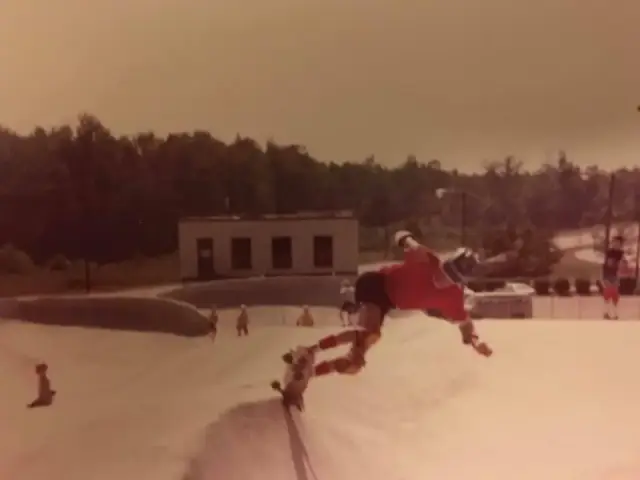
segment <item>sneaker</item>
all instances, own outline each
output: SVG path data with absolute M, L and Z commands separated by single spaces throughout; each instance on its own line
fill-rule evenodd
M 286 364 L 290 365 L 293 364 L 293 360 L 294 360 L 292 352 L 287 352 L 289 353 L 285 353 L 282 357 L 282 359 Z

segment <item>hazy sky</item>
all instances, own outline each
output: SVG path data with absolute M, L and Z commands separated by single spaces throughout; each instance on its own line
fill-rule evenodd
M 371 154 L 388 165 L 397 164 L 412 152 L 421 160 L 440 159 L 446 167 L 477 169 L 483 160 L 516 153 L 531 166 L 552 158 L 557 149 L 566 148 L 574 162 L 617 165 L 640 163 L 640 114 L 634 110 L 640 102 L 640 0 L 106 0 L 0 0 L 0 123 L 23 132 L 38 124 L 48 126 L 73 120 L 79 111 L 93 112 L 116 133 L 131 133 L 139 130 L 174 131 L 205 129 L 228 141 L 238 132 L 259 139 L 304 144 L 319 160 L 359 160 Z

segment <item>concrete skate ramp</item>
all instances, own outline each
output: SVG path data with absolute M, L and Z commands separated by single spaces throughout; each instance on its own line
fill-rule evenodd
M 102 297 L 81 297 L 39 298 L 28 300 L 13 300 L 4 304 L 4 308 L 0 308 L 0 316 L 26 322 L 48 325 L 69 326 L 150 332 L 160 332 L 186 336 L 194 336 L 205 335 L 209 329 L 207 319 L 195 308 L 189 304 L 168 299 L 106 296 Z
M 346 277 L 322 276 L 312 276 L 308 277 L 270 277 L 250 279 L 224 280 L 189 286 L 166 293 L 165 297 L 187 302 L 199 308 L 209 308 L 213 303 L 220 308 L 237 307 L 242 304 L 248 305 L 275 306 L 284 305 L 299 306 L 304 304 L 319 306 L 339 306 L 343 300 L 340 294 L 340 283 Z
M 0 408 L 0 478 L 27 480 L 129 480 L 145 478 L 157 480 L 246 480 L 270 478 L 281 480 L 413 480 L 471 478 L 475 480 L 637 480 L 640 476 L 640 398 L 639 364 L 640 322 L 566 321 L 480 321 L 478 330 L 495 347 L 495 356 L 486 360 L 460 345 L 457 329 L 443 322 L 416 315 L 387 322 L 382 340 L 370 352 L 366 369 L 358 376 L 331 376 L 313 381 L 306 395 L 307 412 L 286 415 L 267 383 L 283 374 L 279 355 L 291 346 L 309 344 L 336 328 L 254 327 L 248 337 L 238 338 L 232 325 L 222 324 L 216 340 L 94 329 L 63 329 L 13 322 L 0 326 L 0 376 L 4 385 Z M 33 368 L 21 367 L 18 351 L 48 361 L 53 385 L 59 391 L 54 406 L 36 411 L 24 408 L 33 393 Z
M 419 480 L 433 478 L 599 480 L 640 478 L 640 383 L 638 375 L 637 343 L 640 339 L 640 324 L 557 322 L 484 322 L 480 328 L 496 349 L 496 356 L 485 360 L 460 346 L 455 332 L 444 324 L 413 322 L 402 320 L 389 327 L 381 343 L 372 351 L 368 369 L 359 376 L 318 379 L 307 392 L 307 412 L 288 415 L 271 396 L 241 403 L 228 409 L 207 428 L 203 446 L 181 480 L 277 478 L 283 480 L 348 480 L 359 478 L 374 480 Z

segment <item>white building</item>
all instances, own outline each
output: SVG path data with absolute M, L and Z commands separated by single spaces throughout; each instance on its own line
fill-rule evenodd
M 210 279 L 218 277 L 247 277 L 265 275 L 306 275 L 328 274 L 351 275 L 356 274 L 358 266 L 359 224 L 352 212 L 286 214 L 284 215 L 268 215 L 257 217 L 190 217 L 182 219 L 179 224 L 179 249 L 181 276 L 182 280 L 197 279 Z

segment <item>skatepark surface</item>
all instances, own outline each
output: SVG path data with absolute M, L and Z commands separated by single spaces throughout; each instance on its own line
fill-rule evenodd
M 221 312 L 221 329 L 215 343 L 208 337 L 38 324 L 7 320 L 0 322 L 0 374 L 3 397 L 0 407 L 0 478 L 27 480 L 98 480 L 115 479 L 194 480 L 225 479 L 332 480 L 353 479 L 420 480 L 431 478 L 602 480 L 640 478 L 640 366 L 640 323 L 568 320 L 483 320 L 477 327 L 497 352 L 488 360 L 461 346 L 456 328 L 418 313 L 388 319 L 382 340 L 370 353 L 366 370 L 354 377 L 333 376 L 312 381 L 306 396 L 306 412 L 286 414 L 268 383 L 282 374 L 281 354 L 292 346 L 310 343 L 339 328 L 336 309 L 312 308 L 317 327 L 293 327 L 298 308 L 273 307 L 251 308 L 251 334 L 238 339 L 234 327 L 236 310 Z M 52 385 L 58 392 L 55 403 L 48 408 L 25 409 L 35 394 L 34 362 L 48 361 Z

